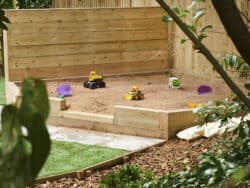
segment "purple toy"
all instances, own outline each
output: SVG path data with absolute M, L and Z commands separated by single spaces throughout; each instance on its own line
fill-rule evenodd
M 65 97 L 73 95 L 72 94 L 72 90 L 70 85 L 68 84 L 61 84 L 59 85 L 58 85 L 56 90 L 57 90 L 58 97 L 59 96 L 64 96 Z
M 210 86 L 204 85 L 200 85 L 197 89 L 197 91 L 199 95 L 204 94 L 206 94 L 212 92 L 212 88 Z

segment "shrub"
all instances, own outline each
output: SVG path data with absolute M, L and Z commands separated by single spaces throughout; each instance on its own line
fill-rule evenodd
M 144 171 L 144 172 L 139 168 L 135 166 L 130 165 L 126 165 L 118 171 L 117 172 L 113 172 L 103 177 L 102 176 L 100 187 L 103 188 L 126 188 L 135 187 L 133 188 L 142 187 L 147 182 L 152 181 L 153 179 L 152 173 L 149 171 Z

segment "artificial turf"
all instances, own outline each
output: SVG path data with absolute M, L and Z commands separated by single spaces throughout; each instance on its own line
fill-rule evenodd
M 44 177 L 69 172 L 76 170 L 82 169 L 93 165 L 103 161 L 108 160 L 126 153 L 129 151 L 115 149 L 96 146 L 78 144 L 78 143 L 61 142 L 57 141 L 53 141 L 52 144 L 51 151 L 49 157 L 39 175 L 39 177 Z
M 0 105 L 6 104 L 5 103 L 5 88 L 4 79 L 0 77 Z

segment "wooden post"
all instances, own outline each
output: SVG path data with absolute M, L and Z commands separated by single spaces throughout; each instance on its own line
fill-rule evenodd
M 5 76 L 4 74 L 5 78 L 5 82 L 9 81 L 9 72 L 8 57 L 8 44 L 7 35 L 7 31 L 5 30 L 3 30 L 3 54 L 4 68 Z

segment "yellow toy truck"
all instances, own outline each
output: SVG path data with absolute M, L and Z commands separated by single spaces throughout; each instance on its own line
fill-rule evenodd
M 140 90 L 138 86 L 133 86 L 131 91 L 124 95 L 124 98 L 130 100 L 140 100 L 144 99 L 144 95 Z
M 96 71 L 91 71 L 89 74 L 88 80 L 86 81 L 84 81 L 83 86 L 86 88 L 94 89 L 99 88 L 104 88 L 106 85 L 104 81 L 103 80 L 103 76 L 101 75 L 97 75 Z

